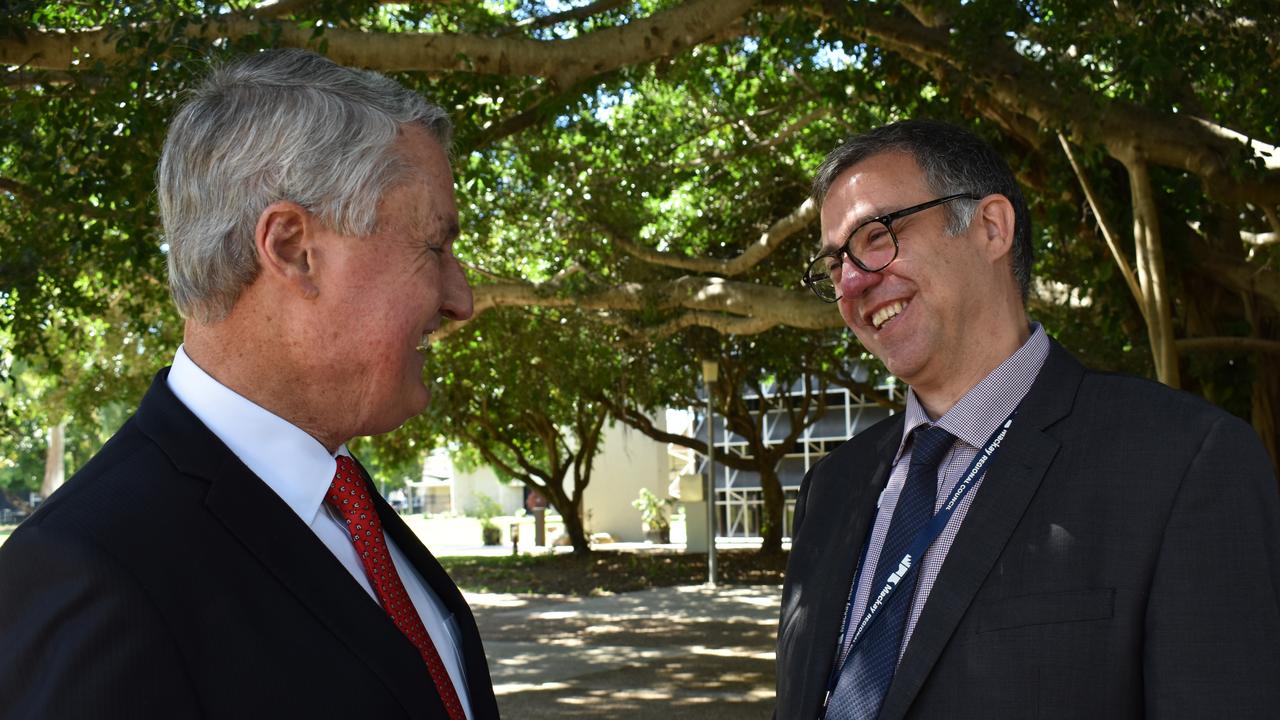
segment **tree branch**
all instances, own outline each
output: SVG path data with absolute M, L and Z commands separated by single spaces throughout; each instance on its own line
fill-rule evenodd
M 1280 232 L 1254 232 L 1241 229 L 1239 232 L 1239 237 L 1242 243 L 1253 246 L 1263 246 L 1273 244 L 1280 243 Z M 1201 224 L 1197 221 L 1189 221 L 1185 224 L 1191 229 L 1202 236 Z
M 1280 234 L 1280 216 L 1278 216 L 1274 207 L 1269 205 L 1263 206 L 1263 211 L 1274 234 Z
M 680 166 L 687 168 L 695 168 L 722 164 L 731 159 L 752 152 L 775 147 L 817 120 L 830 116 L 833 109 L 823 106 L 793 121 L 768 138 L 763 140 L 757 137 L 752 129 L 742 120 L 737 121 L 737 125 L 745 131 L 754 143 L 731 152 L 720 152 L 695 158 L 692 162 L 684 163 Z
M 1280 341 L 1249 337 L 1202 337 L 1200 338 L 1184 338 L 1176 341 L 1178 352 L 1184 354 L 1194 352 L 1233 352 L 1237 353 L 1254 352 L 1270 354 L 1280 356 Z
M 657 428 L 649 418 L 642 412 L 614 402 L 607 398 L 600 398 L 601 402 L 608 407 L 614 417 L 645 435 L 658 442 L 678 445 L 705 455 L 707 451 L 706 443 L 696 438 L 673 433 Z M 753 463 L 733 454 L 717 452 L 716 462 L 738 470 L 753 470 L 755 467 Z
M 1239 143 L 1253 151 L 1255 155 L 1263 160 L 1263 166 L 1270 170 L 1280 169 L 1280 151 L 1276 146 L 1257 140 L 1237 131 L 1202 118 L 1191 116 L 1191 119 L 1200 124 L 1213 134 L 1219 137 Z
M 817 302 L 805 290 L 791 290 L 723 279 L 685 276 L 674 280 L 649 284 L 628 283 L 578 296 L 557 294 L 558 286 L 515 282 L 484 285 L 474 287 L 474 318 L 489 310 L 499 307 L 574 307 L 590 310 L 639 311 L 644 310 L 676 310 L 681 309 L 720 313 L 803 329 L 820 330 L 842 327 L 843 322 L 834 307 Z M 457 332 L 466 322 L 454 322 L 434 334 L 437 340 Z
M 585 19 L 624 5 L 629 0 L 598 0 L 587 5 L 538 17 L 531 17 L 516 23 L 512 26 L 499 32 L 498 36 L 504 36 L 536 29 L 553 26 L 568 21 Z
M 1158 379 L 1173 388 L 1181 386 L 1172 320 L 1172 297 L 1169 278 L 1166 271 L 1157 209 L 1148 164 L 1136 147 L 1110 147 L 1113 155 L 1121 159 L 1129 173 L 1138 283 L 1143 293 L 1147 329 Z
M 606 227 L 616 244 L 627 253 L 648 263 L 702 273 L 731 277 L 747 272 L 766 258 L 786 240 L 803 229 L 818 216 L 818 208 L 812 199 L 806 199 L 802 204 L 789 214 L 774 222 L 756 241 L 737 256 L 727 260 L 697 257 L 686 257 L 641 246 L 624 237 L 613 228 Z
M 965 73 L 993 101 L 1014 112 L 1028 116 L 1043 128 L 1059 130 L 1078 143 L 1101 142 L 1106 145 L 1141 147 L 1147 163 L 1181 169 L 1200 177 L 1208 194 L 1218 199 L 1275 205 L 1280 202 L 1280 171 L 1254 174 L 1245 162 L 1266 146 L 1225 128 L 1219 131 L 1192 117 L 1159 113 L 1132 102 L 1104 98 L 1084 87 L 1068 87 L 1008 45 L 991 44 L 982 56 L 962 56 L 945 28 L 929 28 L 905 15 L 889 13 L 856 13 L 845 5 L 826 5 L 825 18 L 856 38 L 873 42 L 939 77 L 952 70 Z
M 317 4 L 317 0 L 267 0 L 255 6 L 250 13 L 253 17 L 264 18 L 277 18 L 292 14 L 313 5 Z
M 500 38 L 440 33 L 379 32 L 329 27 L 318 37 L 312 28 L 277 20 L 261 21 L 240 16 L 215 17 L 181 30 L 187 38 L 208 40 L 225 39 L 235 40 L 253 35 L 276 38 L 276 47 L 312 47 L 324 40 L 328 56 L 338 63 L 384 71 L 461 71 L 489 75 L 545 77 L 558 88 L 568 88 L 584 78 L 678 54 L 690 47 L 746 34 L 745 17 L 755 4 L 755 0 L 693 0 L 619 27 L 606 28 L 565 40 L 543 41 L 524 38 Z M 124 60 L 130 53 L 117 50 L 119 30 L 106 28 L 82 32 L 34 31 L 0 40 L 0 64 L 66 71 L 98 60 L 109 63 Z
M 1274 308 L 1280 308 L 1280 272 L 1263 267 L 1255 266 L 1214 249 L 1193 235 L 1197 241 L 1190 244 L 1194 261 L 1192 268 L 1202 273 L 1215 282 L 1238 292 L 1256 294 L 1259 298 L 1267 300 Z
M 646 328 L 641 332 L 652 341 L 668 337 L 690 327 L 704 327 L 712 329 L 723 335 L 753 335 L 766 331 L 778 325 L 777 321 L 756 317 L 738 317 L 717 313 L 690 311 L 654 327 Z
M 1101 232 L 1114 260 L 1120 271 L 1145 321 L 1149 321 L 1147 303 L 1139 283 L 1122 250 L 1119 245 L 1116 232 L 1108 220 L 1082 168 L 1078 162 L 1065 136 L 1060 131 L 1057 136 L 1081 187 L 1092 212 L 1099 225 Z

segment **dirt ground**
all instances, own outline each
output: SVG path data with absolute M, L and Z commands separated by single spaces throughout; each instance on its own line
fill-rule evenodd
M 508 720 L 549 720 L 553 718 L 626 718 L 634 720 L 671 720 L 679 717 L 706 720 L 765 720 L 771 716 L 774 696 L 774 648 L 780 588 L 776 585 L 723 586 L 713 589 L 702 586 L 668 587 L 593 597 L 467 593 L 479 623 L 503 717 Z

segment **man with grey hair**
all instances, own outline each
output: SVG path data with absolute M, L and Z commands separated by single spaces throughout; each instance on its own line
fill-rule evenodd
M 498 711 L 476 623 L 459 591 L 425 547 L 386 504 L 344 444 L 353 437 L 388 432 L 427 407 L 423 348 L 444 319 L 466 319 L 472 312 L 471 290 L 452 248 L 459 231 L 449 159 L 450 122 L 442 110 L 382 75 L 342 67 L 304 50 L 267 51 L 213 72 L 174 116 L 157 176 L 173 296 L 187 323 L 172 366 L 160 372 L 137 412 L 90 462 L 11 536 L 0 555 L 0 717 L 328 717 L 497 718 Z
M 1088 370 L 1026 316 L 1032 250 L 1030 215 L 1013 175 L 992 148 L 965 129 L 938 122 L 906 120 L 856 136 L 831 153 L 819 169 L 813 195 L 821 207 L 822 250 L 802 278 L 820 299 L 834 303 L 863 346 L 910 386 L 905 409 L 845 443 L 810 468 L 799 493 L 782 603 L 777 652 L 777 717 L 781 718 L 1274 717 L 1280 707 L 1280 512 L 1274 470 L 1252 428 L 1202 400 L 1152 382 Z

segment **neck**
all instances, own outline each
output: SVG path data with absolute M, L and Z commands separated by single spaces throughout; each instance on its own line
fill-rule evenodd
M 308 398 L 327 396 L 310 387 L 304 392 L 306 374 L 297 360 L 296 348 L 287 342 L 282 343 L 278 333 L 274 339 L 254 330 L 262 325 L 239 322 L 233 316 L 214 324 L 206 325 L 188 322 L 184 334 L 184 349 L 190 359 L 207 374 L 226 387 L 312 436 L 332 454 L 352 436 L 326 424 L 326 419 L 342 416 L 307 405 Z
M 962 369 L 954 369 L 935 383 L 925 382 L 911 384 L 913 392 L 931 420 L 935 421 L 948 412 L 956 403 L 994 371 L 997 367 L 1021 348 L 1030 336 L 1029 324 L 1024 312 L 1018 323 L 1005 325 L 1006 330 L 980 339 L 981 343 L 968 349 L 974 362 L 967 363 Z

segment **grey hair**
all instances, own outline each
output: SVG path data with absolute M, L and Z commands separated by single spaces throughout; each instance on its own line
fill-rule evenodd
M 912 156 L 923 172 L 930 190 L 939 196 L 961 193 L 974 193 L 982 196 L 998 194 L 1007 198 L 1013 206 L 1015 218 L 1012 269 L 1025 303 L 1029 292 L 1033 251 L 1031 240 L 1032 226 L 1027 205 L 1017 182 L 1005 161 L 983 140 L 966 129 L 944 122 L 929 120 L 907 120 L 877 128 L 847 140 L 827 156 L 819 167 L 812 189 L 812 197 L 820 207 L 836 179 L 847 169 L 873 156 L 889 152 L 902 152 Z M 978 201 L 959 200 L 946 205 L 948 214 L 945 231 L 955 236 L 969 227 L 978 206 Z
M 384 193 L 401 181 L 408 169 L 391 149 L 405 124 L 420 125 L 448 151 L 453 126 L 444 110 L 394 81 L 375 72 L 344 67 L 307 50 L 269 50 L 213 70 L 178 111 L 170 124 L 157 173 L 157 195 L 168 254 L 169 285 L 181 315 L 208 323 L 223 319 L 260 270 L 253 236 L 261 212 L 274 201 L 293 201 L 315 215 L 325 227 L 345 235 L 366 236 L 376 231 L 378 205 Z

